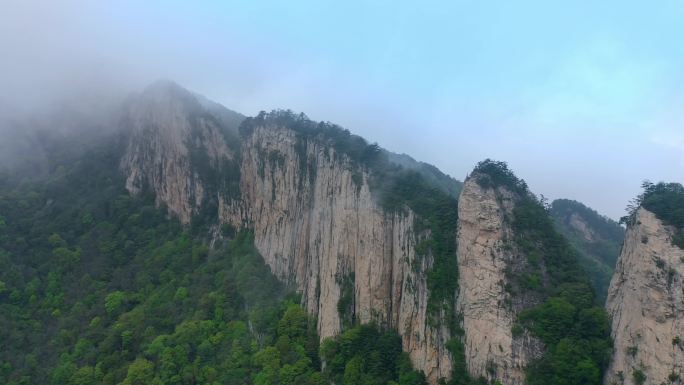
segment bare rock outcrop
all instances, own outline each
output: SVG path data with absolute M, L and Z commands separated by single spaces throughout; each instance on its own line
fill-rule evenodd
M 612 317 L 612 336 L 614 340 L 614 354 L 606 375 L 605 384 L 661 384 L 680 383 L 684 377 L 684 251 L 671 243 L 673 229 L 666 225 L 651 212 L 639 207 L 632 224 L 627 229 L 625 240 L 608 293 L 607 309 Z
M 129 102 L 123 117 L 122 124 L 128 132 L 127 148 L 120 164 L 126 178 L 126 188 L 132 193 L 138 193 L 145 189 L 155 192 L 157 203 L 162 203 L 185 224 L 189 223 L 192 217 L 201 207 L 206 198 L 207 180 L 203 177 L 201 167 L 219 169 L 223 161 L 232 159 L 234 155 L 224 139 L 219 123 L 214 117 L 207 113 L 195 96 L 173 83 L 161 80 L 147 88 L 142 94 L 135 97 Z
M 348 158 L 314 139 L 300 138 L 294 130 L 274 125 L 258 126 L 243 142 L 241 177 L 242 204 L 239 208 L 229 202 L 222 206 L 220 215 L 224 221 L 253 229 L 256 246 L 276 276 L 297 288 L 303 295 L 303 302 L 307 309 L 317 317 L 319 334 L 323 338 L 338 335 L 346 321 L 352 318 L 363 323 L 372 322 L 396 329 L 402 337 L 403 347 L 416 367 L 424 372 L 432 384 L 442 377 L 448 377 L 451 370 L 451 357 L 445 346 L 450 335 L 444 327 L 433 327 L 428 323 L 426 273 L 432 258 L 416 256 L 416 243 L 430 233 L 415 231 L 415 214 L 408 209 L 401 213 L 388 213 L 380 206 L 370 192 L 368 171 L 352 167 Z
M 485 188 L 478 184 L 478 175 L 472 175 L 465 183 L 459 201 L 458 259 L 459 283 L 458 309 L 463 319 L 465 357 L 468 370 L 472 377 L 484 377 L 491 381 L 497 380 L 506 385 L 524 384 L 525 366 L 540 353 L 540 342 L 522 330 L 514 336 L 513 329 L 519 311 L 531 304 L 524 294 L 513 296 L 506 290 L 509 279 L 505 271 L 514 271 L 524 263 L 524 258 L 517 252 L 512 240 L 513 233 L 510 225 L 516 198 L 515 194 L 504 187 Z
M 429 315 L 427 277 L 433 259 L 430 254 L 418 255 L 416 249 L 419 242 L 431 236 L 429 230 L 418 230 L 415 225 L 419 218 L 409 209 L 389 211 L 383 208 L 369 187 L 370 171 L 352 160 L 328 141 L 312 136 L 304 136 L 286 125 L 268 120 L 241 135 L 238 146 L 227 142 L 222 121 L 210 108 L 216 108 L 172 84 L 154 85 L 131 104 L 125 116 L 125 125 L 130 131 L 127 148 L 121 162 L 128 190 L 135 194 L 147 189 L 154 192 L 158 203 L 163 204 L 186 225 L 209 202 L 216 202 L 219 222 L 253 231 L 255 245 L 274 274 L 285 283 L 301 292 L 303 304 L 309 312 L 317 317 L 319 335 L 324 338 L 336 335 L 353 322 L 373 323 L 399 331 L 404 348 L 416 368 L 423 371 L 431 383 L 450 376 L 452 370 L 451 355 L 446 347 L 451 334 L 438 315 Z M 227 165 L 235 165 L 235 173 L 228 175 L 221 169 Z M 229 192 L 223 185 L 232 181 L 240 185 Z

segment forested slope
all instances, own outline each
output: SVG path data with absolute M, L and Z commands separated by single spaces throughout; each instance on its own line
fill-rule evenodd
M 550 212 L 558 229 L 579 253 L 579 261 L 583 268 L 587 271 L 601 301 L 605 301 L 607 291 L 624 238 L 624 228 L 619 224 L 577 201 L 565 199 L 558 199 L 551 203 Z
M 412 371 L 395 332 L 382 332 L 373 326 L 356 327 L 325 345 L 324 355 L 332 364 L 322 371 L 315 323 L 300 306 L 297 297 L 274 278 L 254 247 L 250 232 L 219 238 L 213 249 L 208 248 L 207 228 L 185 229 L 148 195 L 133 197 L 127 193 L 117 166 L 121 148 L 108 144 L 94 148 L 76 162 L 55 156 L 48 180 L 27 182 L 19 175 L 2 174 L 0 184 L 0 341 L 0 382 L 10 384 L 244 384 L 318 384 L 341 378 L 347 383 L 384 383 L 391 380 L 406 384 L 423 384 L 423 376 Z M 366 343 L 369 338 L 379 341 L 375 345 Z

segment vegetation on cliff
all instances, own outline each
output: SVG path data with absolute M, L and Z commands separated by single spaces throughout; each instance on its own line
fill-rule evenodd
M 429 291 L 428 306 L 429 321 L 436 327 L 443 321 L 455 335 L 459 330 L 455 308 L 455 297 L 458 290 L 458 270 L 456 254 L 456 238 L 458 210 L 457 198 L 454 193 L 457 188 L 452 179 L 428 167 L 420 166 L 408 168 L 390 159 L 389 154 L 376 144 L 369 144 L 365 140 L 334 124 L 310 121 L 304 114 L 295 114 L 290 111 L 274 111 L 270 113 L 261 112 L 257 117 L 245 119 L 240 129 L 242 136 L 248 136 L 258 127 L 287 127 L 297 134 L 296 150 L 298 154 L 302 178 L 312 177 L 306 148 L 313 140 L 334 150 L 335 156 L 353 170 L 356 184 L 362 183 L 361 175 L 365 172 L 369 175 L 369 187 L 383 209 L 389 213 L 404 212 L 408 207 L 416 214 L 415 231 L 419 241 L 416 250 L 418 258 L 431 258 L 432 262 L 426 278 Z M 349 310 L 351 298 L 346 287 L 337 308 L 347 328 L 353 323 Z M 465 372 L 460 372 L 459 377 L 466 376 Z M 421 266 L 418 260 L 414 266 Z M 348 283 L 347 278 L 340 281 Z
M 478 164 L 474 172 L 480 185 L 486 188 L 503 187 L 517 194 L 511 222 L 517 248 L 526 260 L 522 271 L 509 272 L 509 276 L 520 291 L 514 295 L 528 295 L 532 298 L 538 298 L 538 304 L 521 312 L 519 319 L 520 324 L 544 342 L 547 352 L 528 368 L 527 383 L 531 385 L 541 385 L 600 384 L 610 356 L 611 346 L 608 317 L 604 309 L 597 305 L 596 297 L 585 272 L 578 263 L 578 254 L 563 236 L 557 232 L 544 202 L 530 193 L 525 182 L 517 178 L 504 162 L 486 160 Z
M 653 213 L 667 225 L 673 226 L 675 230 L 672 240 L 672 243 L 680 248 L 684 249 L 684 187 L 678 183 L 668 183 L 660 182 L 656 184 L 646 181 L 642 185 L 643 191 L 638 197 L 633 200 L 628 208 L 628 215 L 620 220 L 625 223 L 631 223 L 635 216 L 636 211 L 640 206 Z
M 319 346 L 314 321 L 297 304 L 299 300 L 274 278 L 254 247 L 250 232 L 223 231 L 232 240 L 218 240 L 210 250 L 204 237 L 215 213 L 200 214 L 198 221 L 186 229 L 170 217 L 149 192 L 130 197 L 118 172 L 119 146 L 94 147 L 82 159 L 60 157 L 69 151 L 55 151 L 50 158 L 49 177 L 43 180 L 31 180 L 5 175 L 0 177 L 0 339 L 6 343 L 0 354 L 0 382 L 11 384 L 50 383 L 56 384 L 213 383 L 340 384 L 424 384 L 425 377 L 411 368 L 397 333 L 347 320 L 345 332 Z M 522 288 L 539 296 L 539 304 L 520 314 L 520 324 L 546 343 L 547 353 L 529 368 L 529 384 L 595 384 L 601 376 L 610 346 L 605 311 L 595 306 L 595 298 L 572 247 L 555 231 L 547 209 L 502 162 L 484 161 L 475 170 L 484 187 L 504 186 L 519 195 L 512 220 L 516 245 L 528 261 L 527 269 L 513 276 Z M 455 337 L 447 344 L 454 360 L 453 385 L 481 384 L 468 377 L 454 304 L 458 286 L 456 255 L 457 202 L 452 193 L 434 184 L 419 171 L 403 168 L 390 161 L 380 148 L 329 123 L 313 123 L 302 115 L 280 112 L 247 119 L 241 129 L 243 135 L 268 120 L 293 128 L 301 140 L 314 138 L 328 144 L 356 170 L 368 172 L 370 187 L 387 213 L 403 212 L 407 207 L 417 214 L 418 256 L 432 259 L 431 268 L 425 273 L 430 294 L 427 305 L 432 322 L 445 321 Z M 350 304 L 342 302 L 338 310 L 344 313 Z M 195 163 L 209 167 L 205 158 Z M 301 166 L 311 169 L 307 159 Z
M 296 114 L 288 110 L 277 110 L 269 113 L 262 112 L 255 117 L 245 119 L 240 128 L 241 135 L 248 136 L 258 127 L 285 127 L 294 131 L 298 136 L 297 149 L 302 175 L 307 174 L 309 161 L 306 156 L 306 147 L 310 141 L 315 140 L 332 148 L 341 161 L 348 161 L 348 166 L 359 173 L 359 184 L 361 171 L 369 172 L 370 178 L 369 183 L 372 192 L 376 195 L 381 206 L 389 212 L 401 212 L 408 207 L 418 215 L 417 233 L 428 232 L 428 238 L 422 240 L 420 245 L 421 257 L 433 257 L 432 269 L 426 274 L 430 295 L 428 307 L 435 323 L 443 311 L 450 319 L 454 317 L 453 305 L 458 287 L 458 275 L 456 257 L 457 200 L 454 196 L 453 181 L 446 181 L 447 176 L 439 176 L 441 184 L 431 182 L 438 178 L 434 170 L 428 168 L 408 169 L 390 160 L 387 153 L 376 144 L 369 144 L 362 138 L 352 134 L 347 130 L 328 122 L 314 122 L 303 114 Z

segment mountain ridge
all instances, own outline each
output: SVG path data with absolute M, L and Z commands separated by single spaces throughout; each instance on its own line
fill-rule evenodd
M 33 349 L 53 365 L 46 352 L 60 352 L 59 365 L 50 375 L 66 384 L 77 378 L 63 373 L 84 369 L 86 375 L 108 384 L 131 383 L 138 374 L 167 383 L 172 378 L 162 352 L 182 340 L 183 329 L 205 325 L 218 333 L 235 333 L 233 322 L 245 331 L 230 347 L 216 348 L 222 358 L 241 349 L 255 355 L 252 363 L 230 369 L 226 361 L 210 361 L 233 381 L 242 374 L 255 383 L 289 382 L 297 369 L 299 381 L 357 383 L 372 377 L 407 384 L 477 385 L 495 383 L 510 385 L 600 384 L 610 357 L 610 323 L 583 267 L 582 251 L 563 230 L 594 241 L 606 233 L 591 221 L 596 212 L 566 200 L 547 207 L 505 163 L 485 159 L 462 184 L 430 165 L 387 151 L 332 123 L 311 121 L 304 115 L 281 109 L 247 118 L 165 80 L 127 99 L 116 131 L 76 158 L 55 156 L 55 170 L 45 181 L 21 185 L 0 177 L 0 205 L 9 213 L 7 222 L 0 215 L 0 260 L 7 268 L 0 272 L 0 306 L 7 310 L 0 320 L 11 325 L 24 325 L 13 315 L 23 309 L 49 326 L 44 335 L 63 341 L 64 351 L 54 342 L 48 350 Z M 208 357 L 209 341 L 186 352 L 194 363 L 176 363 L 190 369 L 181 380 L 218 378 L 197 357 Z M 359 335 L 380 337 L 378 348 L 393 352 L 384 365 L 380 354 L 362 350 Z M 86 304 L 71 295 L 78 281 L 100 296 Z M 243 281 L 258 287 L 262 279 L 274 301 L 254 298 Z M 156 307 L 170 320 L 146 318 L 142 314 Z M 167 307 L 180 302 L 189 309 L 180 316 Z M 167 298 L 152 305 L 145 299 L 148 293 Z M 32 368 L 13 358 L 2 358 L 15 367 Z M 95 348 L 110 361 L 97 363 Z M 79 311 L 86 311 L 92 319 L 75 319 Z M 224 266 L 249 266 L 248 270 L 220 269 Z M 280 297 L 277 293 L 298 292 L 298 297 Z M 74 337 L 61 337 L 55 324 Z M 11 237 L 4 237 L 5 222 L 9 224 Z M 602 223 L 617 233 L 614 222 Z M 160 277 L 145 278 L 148 269 Z M 277 310 L 277 301 L 289 301 Z M 79 349 L 91 352 L 84 358 Z M 22 241 L 24 232 L 32 241 Z

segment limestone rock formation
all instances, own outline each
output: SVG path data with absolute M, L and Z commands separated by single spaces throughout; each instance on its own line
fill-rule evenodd
M 548 219 L 546 210 L 501 162 L 481 161 L 482 168 L 491 166 L 507 183 L 481 183 L 478 168 L 463 186 L 431 168 L 406 159 L 392 161 L 383 150 L 333 125 L 315 123 L 289 112 L 263 113 L 245 120 L 237 127 L 240 117 L 173 84 L 161 83 L 149 88 L 129 104 L 122 122 L 127 131 L 126 149 L 120 163 L 130 193 L 150 192 L 186 225 L 198 218 L 218 229 L 218 224 L 253 232 L 255 245 L 276 277 L 302 294 L 302 303 L 317 320 L 320 338 L 332 337 L 354 322 L 373 323 L 397 330 L 414 367 L 424 372 L 432 385 L 452 374 L 453 361 L 449 348 L 460 348 L 453 332 L 462 320 L 465 363 L 470 376 L 511 385 L 523 385 L 526 367 L 542 355 L 545 346 L 517 322 L 521 312 L 539 305 L 550 290 L 551 277 L 545 260 L 553 251 L 543 249 L 541 240 L 513 230 L 514 213 L 520 202 L 536 207 L 541 218 Z M 402 185 L 398 176 L 419 176 Z M 440 199 L 415 198 L 416 191 Z M 414 166 L 402 168 L 401 162 Z M 461 190 L 457 205 L 455 196 Z M 543 225 L 552 228 L 550 220 Z M 573 259 L 573 253 L 562 256 Z
M 632 224 L 627 229 L 625 240 L 608 293 L 607 308 L 612 317 L 612 336 L 614 340 L 614 355 L 605 379 L 605 384 L 662 384 L 679 383 L 684 377 L 684 251 L 671 243 L 673 229 L 666 225 L 651 212 L 639 207 Z
M 222 168 L 224 162 L 232 160 L 236 155 L 225 140 L 226 130 L 217 117 L 209 113 L 196 97 L 186 90 L 171 82 L 161 81 L 150 85 L 142 94 L 132 98 L 128 104 L 121 122 L 128 135 L 127 148 L 121 162 L 121 167 L 126 177 L 126 188 L 133 193 L 138 193 L 145 189 L 149 189 L 156 194 L 157 202 L 166 204 L 170 212 L 178 216 L 181 222 L 187 224 L 202 206 L 206 198 L 207 183 L 214 183 L 204 173 L 210 169 L 216 170 Z
M 424 371 L 431 382 L 449 375 L 451 368 L 450 355 L 445 347 L 448 334 L 445 328 L 433 328 L 428 323 L 425 271 L 430 267 L 430 258 L 416 259 L 416 242 L 430 234 L 416 232 L 414 226 L 415 216 L 408 208 L 405 213 L 387 213 L 378 205 L 369 188 L 367 171 L 354 169 L 346 156 L 335 152 L 333 148 L 316 140 L 299 138 L 293 130 L 275 125 L 257 126 L 243 143 L 240 191 L 243 195 L 237 220 L 235 205 L 224 205 L 220 214 L 224 220 L 253 229 L 256 246 L 276 276 L 297 288 L 303 295 L 303 302 L 307 309 L 318 318 L 318 328 L 321 339 L 338 334 L 346 320 L 353 318 L 363 323 L 374 321 L 378 324 L 396 329 L 402 337 L 403 347 L 416 367 Z M 350 306 L 341 313 L 338 305 L 343 301 L 352 302 Z
M 510 223 L 518 196 L 505 187 L 482 187 L 478 182 L 479 174 L 474 174 L 466 181 L 459 200 L 458 260 L 459 282 L 458 310 L 463 318 L 465 357 L 469 373 L 476 378 L 482 376 L 492 381 L 497 380 L 506 385 L 524 384 L 524 370 L 528 363 L 541 353 L 541 343 L 524 331 L 516 335 L 512 331 L 519 312 L 534 303 L 536 299 L 527 297 L 523 293 L 513 296 L 505 289 L 510 283 L 506 272 L 523 268 L 525 258 L 518 253 L 512 241 L 513 233 Z
M 253 231 L 255 244 L 274 274 L 285 283 L 301 292 L 305 308 L 317 317 L 319 335 L 323 338 L 338 334 L 350 321 L 371 322 L 397 330 L 402 338 L 403 347 L 416 367 L 424 372 L 431 384 L 451 374 L 451 356 L 445 345 L 451 335 L 438 314 L 429 323 L 427 273 L 432 264 L 431 254 L 417 256 L 416 245 L 431 235 L 429 231 L 416 229 L 417 216 L 408 208 L 391 212 L 383 209 L 369 187 L 369 170 L 358 165 L 328 142 L 315 137 L 303 137 L 297 132 L 273 119 L 242 133 L 237 146 L 227 140 L 225 123 L 206 106 L 215 107 L 172 85 L 162 84 L 149 89 L 129 107 L 124 123 L 130 130 L 127 150 L 121 162 L 128 190 L 135 194 L 148 188 L 155 193 L 158 202 L 164 204 L 186 224 L 204 207 L 216 202 L 219 222 Z M 240 186 L 229 193 L 222 186 L 233 179 Z M 227 176 L 223 169 L 236 165 L 236 173 Z

